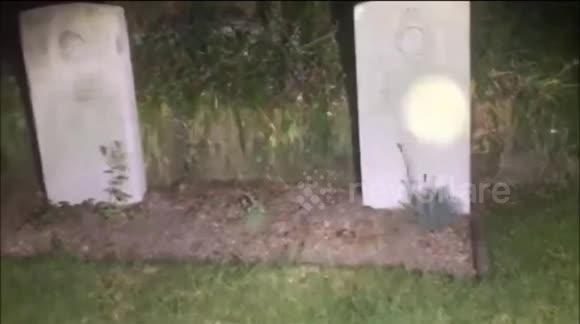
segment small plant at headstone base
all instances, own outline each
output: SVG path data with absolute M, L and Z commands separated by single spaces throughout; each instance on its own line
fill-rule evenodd
M 267 213 L 263 204 L 250 193 L 244 193 L 241 198 L 240 202 L 244 211 L 244 217 L 246 226 L 251 232 L 256 233 L 262 229 L 267 217 Z
M 100 152 L 106 160 L 108 167 L 104 172 L 110 176 L 108 186 L 105 190 L 109 195 L 109 202 L 105 204 L 101 210 L 104 214 L 105 218 L 120 217 L 125 216 L 125 212 L 121 206 L 125 204 L 131 196 L 122 190 L 124 184 L 128 179 L 127 175 L 126 175 L 128 168 L 126 164 L 126 155 L 120 142 L 115 140 L 111 146 L 100 146 Z
M 408 201 L 401 203 L 404 208 L 410 211 L 415 218 L 418 225 L 427 230 L 438 230 L 446 227 L 454 223 L 460 216 L 458 200 L 452 197 L 447 187 L 424 186 L 422 190 L 417 190 L 415 185 L 416 181 L 412 178 L 409 164 L 405 156 L 402 145 L 398 143 L 397 145 L 402 155 L 406 170 L 407 179 L 402 181 L 407 193 Z M 423 183 L 426 185 L 427 179 L 426 173 L 423 178 Z
M 409 198 L 412 203 L 402 204 L 411 210 L 416 218 L 418 224 L 424 228 L 431 230 L 437 230 L 448 226 L 454 223 L 458 218 L 460 214 L 458 211 L 457 204 L 451 197 L 447 187 L 440 187 L 438 188 L 426 188 L 420 192 L 410 192 Z

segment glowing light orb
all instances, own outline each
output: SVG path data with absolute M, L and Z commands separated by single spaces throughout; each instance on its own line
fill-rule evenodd
M 402 104 L 406 127 L 414 136 L 421 140 L 435 144 L 446 144 L 454 140 L 467 131 L 468 113 L 469 102 L 457 84 L 452 80 L 443 76 L 426 76 L 413 83 L 407 92 L 403 97 Z

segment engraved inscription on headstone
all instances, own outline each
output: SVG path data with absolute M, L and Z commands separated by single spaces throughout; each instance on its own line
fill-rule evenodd
M 101 88 L 103 84 L 97 75 L 93 74 L 78 78 L 73 84 L 74 88 L 73 89 L 74 97 L 77 102 L 82 103 L 88 102 L 96 100 L 101 97 Z

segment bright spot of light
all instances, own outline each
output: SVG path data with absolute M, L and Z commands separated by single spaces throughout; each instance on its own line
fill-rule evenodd
M 454 140 L 468 130 L 469 104 L 467 99 L 457 84 L 452 80 L 443 76 L 425 76 L 414 82 L 403 98 L 402 105 L 407 129 L 420 140 L 436 144 L 446 144 Z

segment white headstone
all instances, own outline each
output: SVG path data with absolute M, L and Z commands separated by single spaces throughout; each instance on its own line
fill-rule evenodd
M 400 208 L 407 198 L 403 180 L 407 181 L 407 170 L 397 143 L 401 144 L 407 159 L 412 179 L 424 188 L 424 176 L 429 187 L 447 187 L 453 197 L 460 201 L 462 213 L 470 213 L 470 3 L 461 1 L 386 1 L 360 3 L 354 9 L 357 77 L 363 204 L 375 208 Z
M 110 201 L 110 194 L 105 190 L 116 188 L 131 196 L 124 202 L 133 203 L 141 201 L 146 189 L 146 183 L 134 87 L 127 28 L 123 9 L 116 6 L 76 3 L 49 6 L 27 11 L 20 15 L 21 35 L 24 59 L 29 85 L 46 189 L 49 200 L 54 203 L 63 202 L 74 204 L 90 199 L 96 202 Z M 123 153 L 127 157 L 108 163 L 101 151 L 100 146 L 110 147 L 107 152 Z M 104 173 L 112 166 L 124 167 L 128 168 L 125 172 Z M 116 186 L 109 182 L 116 176 L 124 176 L 128 178 Z M 120 149 L 111 150 L 116 140 L 120 143 Z

